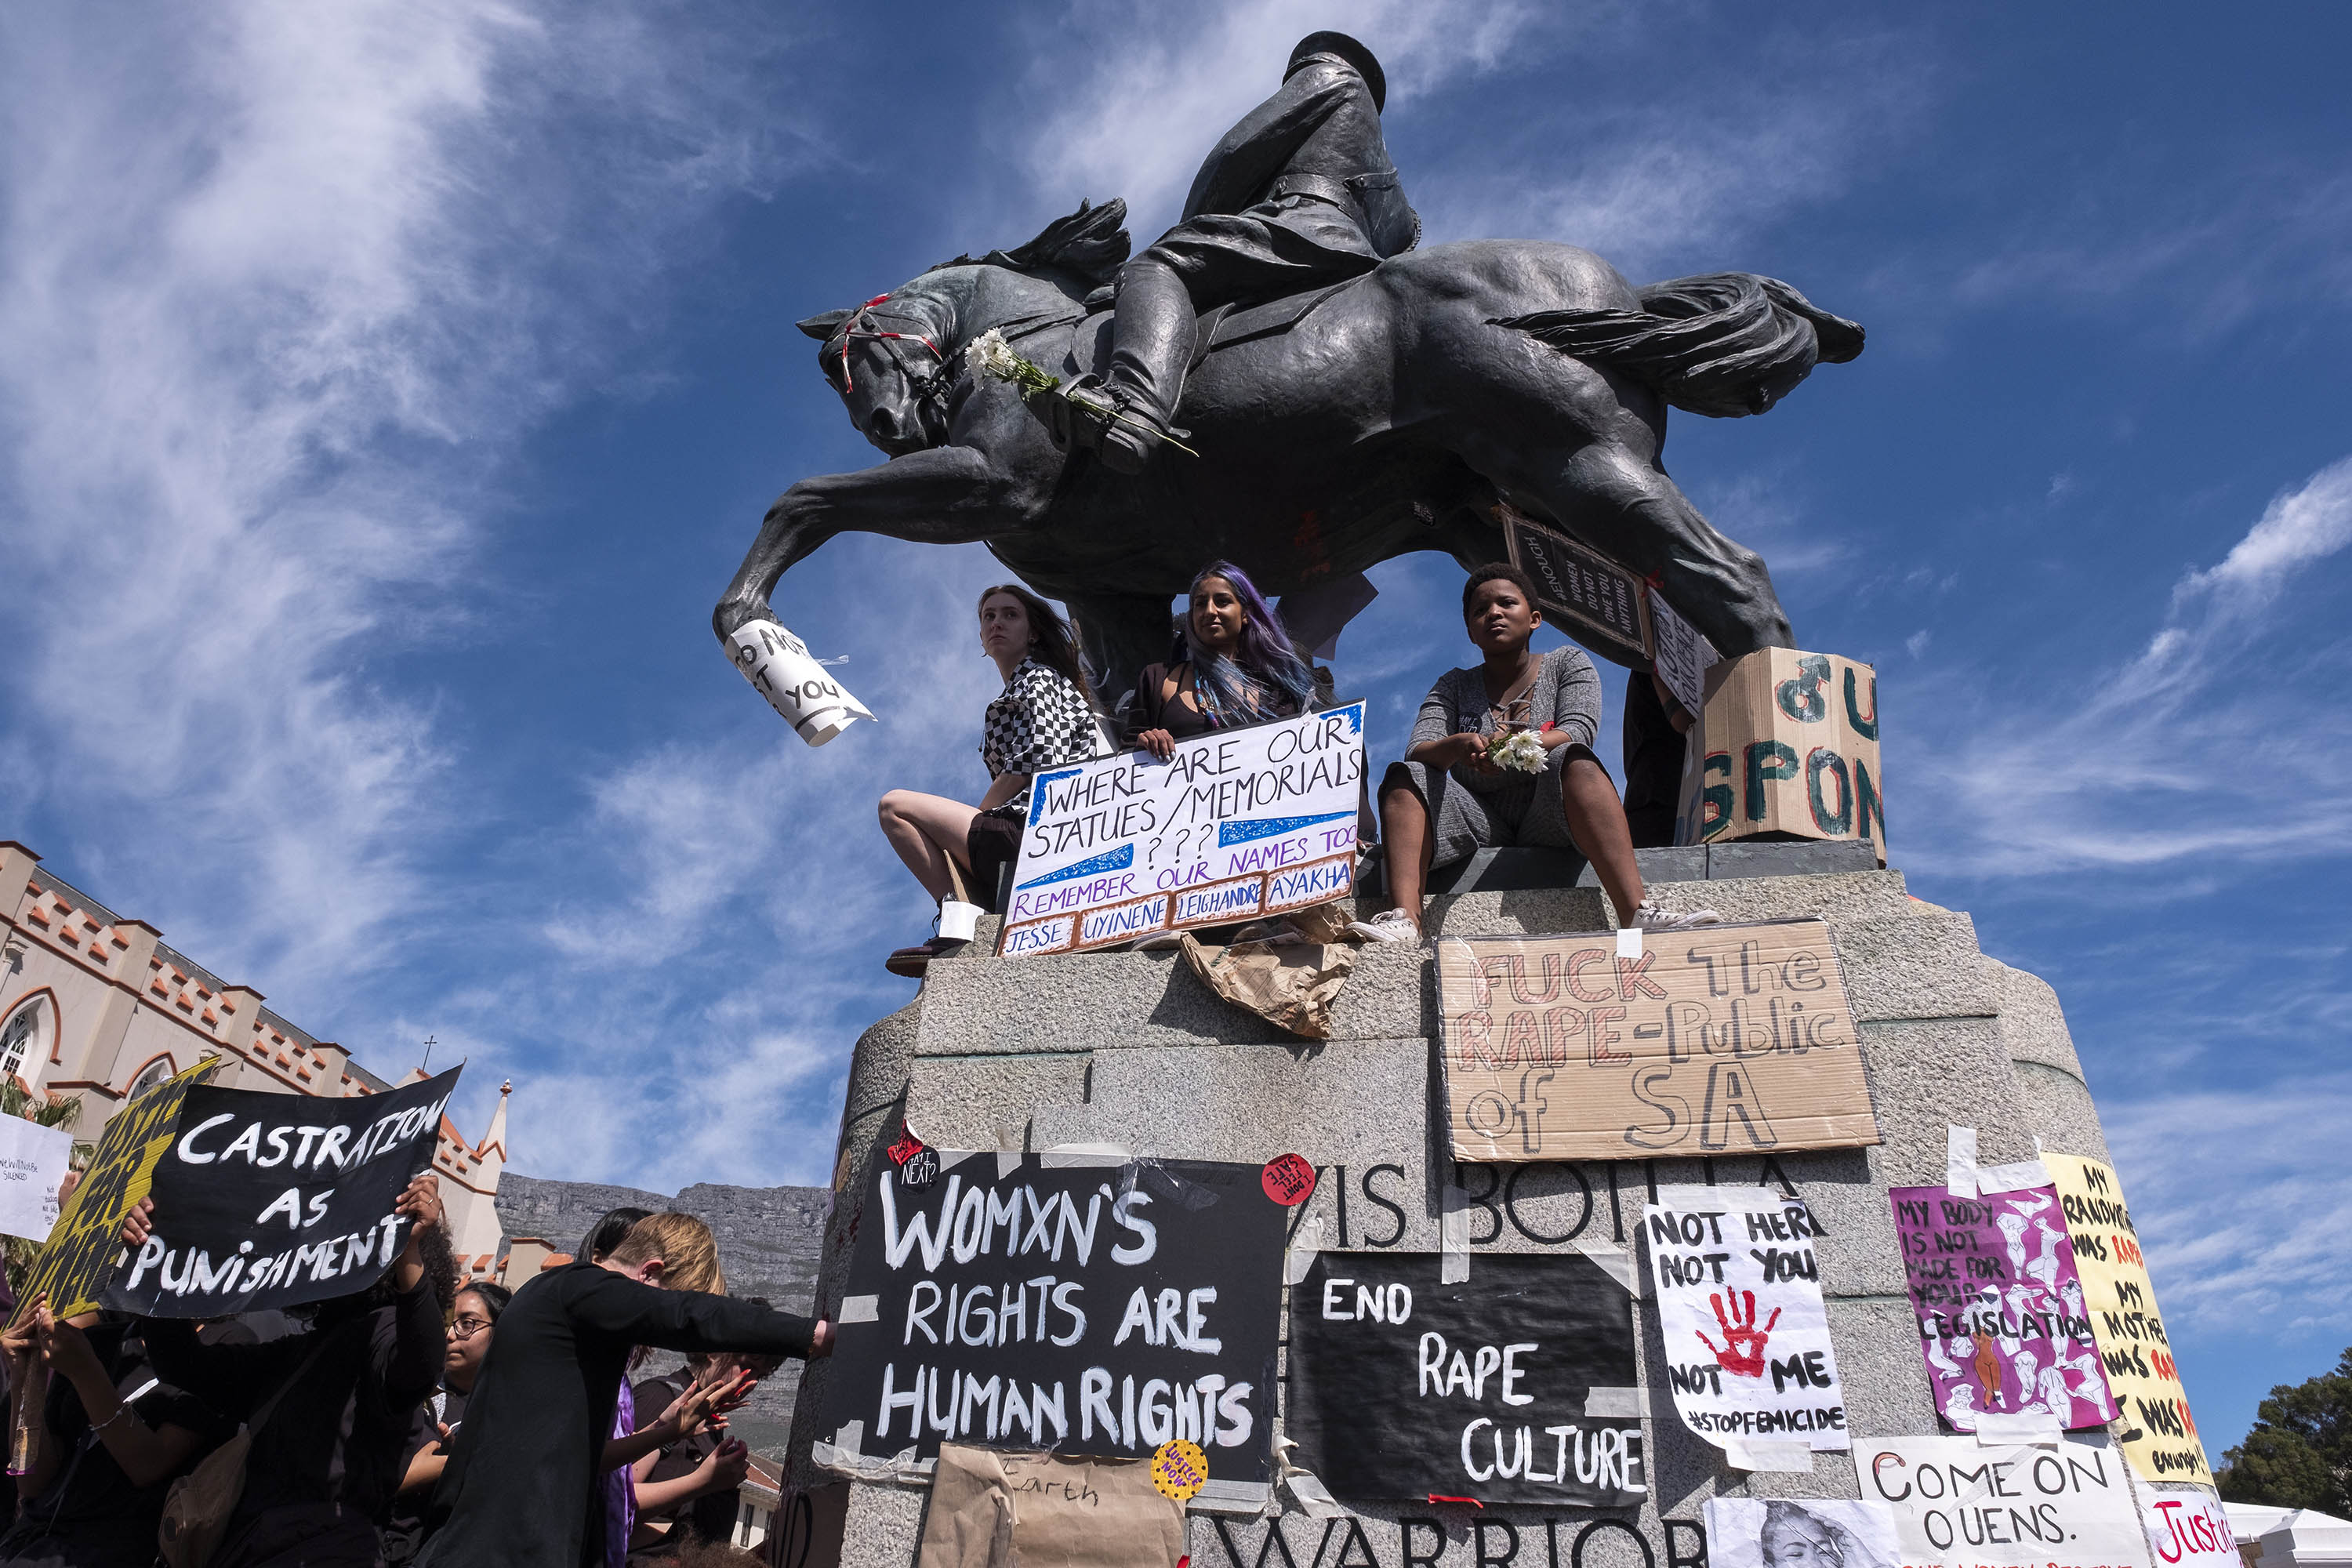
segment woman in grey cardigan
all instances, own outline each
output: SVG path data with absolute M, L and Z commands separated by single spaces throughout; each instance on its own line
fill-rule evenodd
M 1351 929 L 1374 941 L 1421 941 L 1421 902 L 1429 870 L 1487 847 L 1543 847 L 1579 850 L 1591 862 L 1622 925 L 1658 931 L 1719 922 L 1713 911 L 1669 915 L 1645 898 L 1622 802 L 1591 746 L 1601 718 L 1601 689 L 1590 658 L 1570 645 L 1536 657 L 1528 644 L 1541 619 L 1529 579 L 1517 566 L 1497 563 L 1473 571 L 1465 587 L 1464 608 L 1468 637 L 1484 656 L 1481 664 L 1448 671 L 1438 679 L 1422 706 L 1405 757 L 1388 770 L 1380 795 L 1388 889 L 1395 907 Z M 1506 740 L 1524 731 L 1541 750 L 1540 766 L 1523 770 L 1497 763 L 1528 754 L 1525 740 L 1505 751 Z

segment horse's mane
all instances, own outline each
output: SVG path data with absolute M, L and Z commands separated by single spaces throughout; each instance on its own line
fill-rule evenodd
M 1113 198 L 1099 206 L 1083 199 L 1077 211 L 1054 221 L 1030 241 L 1011 250 L 992 250 L 982 256 L 961 255 L 928 269 L 931 272 L 957 266 L 992 265 L 1029 274 L 1065 273 L 1089 286 L 1109 285 L 1130 253 L 1131 240 L 1124 226 L 1127 211 L 1123 198 Z

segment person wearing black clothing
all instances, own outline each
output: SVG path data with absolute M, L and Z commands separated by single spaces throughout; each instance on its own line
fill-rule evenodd
M 419 1568 L 592 1568 L 606 1561 L 603 1459 L 621 1379 L 633 1348 L 640 1344 L 689 1352 L 732 1349 L 800 1357 L 826 1353 L 831 1325 L 715 1295 L 658 1288 L 668 1265 L 659 1252 L 664 1222 L 685 1217 L 662 1215 L 646 1220 L 602 1263 L 578 1262 L 541 1274 L 521 1288 L 503 1315 L 435 1501 L 448 1516 L 416 1560 Z
M 1638 669 L 1630 672 L 1622 721 L 1623 803 L 1632 842 L 1635 848 L 1672 846 L 1692 718 L 1653 673 Z
M 448 1346 L 443 1364 L 440 1392 L 416 1410 L 403 1460 L 401 1488 L 379 1530 L 381 1566 L 386 1568 L 410 1561 L 442 1521 L 427 1505 L 445 1468 L 449 1449 L 490 1342 L 498 1318 L 511 1300 L 511 1292 L 498 1283 L 475 1280 L 457 1290 L 447 1334 Z
M 436 1388 L 446 1347 L 442 1301 L 455 1294 L 455 1267 L 442 1235 L 437 1179 L 428 1172 L 409 1184 L 395 1209 L 413 1220 L 405 1246 L 389 1272 L 373 1289 L 317 1305 L 307 1331 L 262 1343 L 204 1345 L 187 1320 L 145 1319 L 149 1352 L 159 1373 L 234 1422 L 245 1422 L 283 1385 L 299 1377 L 251 1439 L 245 1489 L 209 1568 L 373 1568 L 379 1552 L 375 1526 L 398 1489 L 413 1413 Z M 147 1217 L 145 1204 L 125 1237 Z
M 50 1318 L 44 1302 L 17 1331 L 0 1339 L 12 1390 L 37 1386 L 43 1362 L 51 1373 L 31 1472 L 16 1478 L 22 1515 L 0 1540 L 0 1563 L 7 1568 L 110 1568 L 152 1561 L 163 1500 L 170 1483 L 233 1428 L 194 1396 L 156 1378 L 136 1319 L 93 1313 L 61 1321 Z

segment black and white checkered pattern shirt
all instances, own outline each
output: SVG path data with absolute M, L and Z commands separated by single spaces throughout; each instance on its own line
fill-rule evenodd
M 1095 717 L 1076 686 L 1062 674 L 1034 659 L 1024 659 L 986 710 L 981 751 L 992 780 L 1009 771 L 1031 774 L 1105 754 Z M 998 810 L 1025 813 L 1030 795 L 1025 789 Z

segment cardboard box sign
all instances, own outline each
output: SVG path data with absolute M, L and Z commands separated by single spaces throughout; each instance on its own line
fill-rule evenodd
M 1886 863 L 1875 672 L 1873 666 L 1834 656 L 1769 647 L 1715 666 L 1706 675 L 1705 704 L 1686 784 L 1683 843 L 1727 842 L 1768 834 L 1830 840 L 1860 838 L 1874 845 L 1881 867 Z
M 1873 1144 L 1880 1142 L 1836 951 L 1826 923 L 1813 920 L 1714 926 L 1634 941 L 1641 933 L 1608 931 L 1565 936 L 1444 938 L 1438 944 L 1443 1078 L 1452 1154 L 1460 1161 L 1517 1162 L 1712 1155 Z

